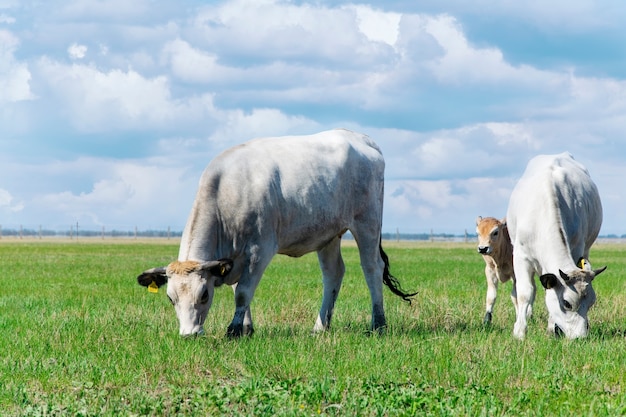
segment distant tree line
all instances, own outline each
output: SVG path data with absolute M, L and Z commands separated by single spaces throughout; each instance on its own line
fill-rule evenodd
M 458 235 L 446 233 L 382 233 L 381 235 L 383 240 L 416 240 L 420 241 L 435 240 L 446 240 L 462 238 L 476 238 L 476 235 L 462 234 L 464 235 Z
M 77 225 L 63 231 L 41 228 L 36 229 L 28 228 L 3 228 L 0 224 L 0 237 L 33 238 L 55 237 L 80 238 L 108 238 L 180 238 L 182 235 L 182 231 L 174 231 L 169 228 L 162 230 L 151 229 L 145 230 L 140 230 L 137 228 L 130 230 L 121 230 L 113 229 L 108 231 L 104 228 L 97 230 L 80 229 Z M 401 233 L 397 231 L 396 233 L 385 232 L 381 234 L 383 240 L 435 241 L 458 240 L 472 241 L 477 239 L 476 233 L 470 233 L 466 232 L 462 234 L 442 233 L 434 233 L 431 229 L 431 233 Z M 619 235 L 615 234 L 600 235 L 599 238 L 608 239 L 626 239 L 626 234 Z M 347 239 L 353 239 L 353 236 L 348 231 L 343 237 Z
M 100 230 L 90 230 L 71 227 L 67 230 L 61 231 L 41 228 L 35 229 L 21 227 L 17 229 L 7 228 L 0 227 L 0 238 L 5 237 L 14 237 L 19 238 L 23 237 L 32 238 L 56 237 L 79 238 L 83 237 L 88 238 L 100 237 L 119 238 L 125 237 L 134 238 L 176 238 L 182 236 L 182 231 L 173 231 L 169 229 L 163 230 L 140 230 L 136 228 L 132 230 L 119 230 L 113 229 L 108 231 L 103 228 Z

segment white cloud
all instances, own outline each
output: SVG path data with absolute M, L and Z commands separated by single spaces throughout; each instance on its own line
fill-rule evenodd
M 14 197 L 6 190 L 0 188 L 0 210 L 7 210 L 11 212 L 18 212 L 22 210 L 24 206 L 22 202 L 14 202 Z
M 3 13 L 0 13 L 0 23 L 9 24 L 14 24 L 16 21 L 16 19 Z
M 72 0 L 61 2 L 60 7 L 55 11 L 66 19 L 103 19 L 124 20 L 141 17 L 149 12 L 152 7 L 155 7 L 154 3 L 149 0 L 135 0 L 130 2 L 123 0 L 109 0 L 105 1 L 97 0 Z
M 99 224 L 134 223 L 151 217 L 156 224 L 164 210 L 184 223 L 201 169 L 220 150 L 253 137 L 305 133 L 341 126 L 369 133 L 382 147 L 387 162 L 385 220 L 388 227 L 437 229 L 446 224 L 455 232 L 478 215 L 503 215 L 511 187 L 532 155 L 568 150 L 588 166 L 607 196 L 607 211 L 620 229 L 620 177 L 612 174 L 624 166 L 623 138 L 626 134 L 626 83 L 621 76 L 607 77 L 601 63 L 591 60 L 583 73 L 568 61 L 554 67 L 535 64 L 533 49 L 512 63 L 504 42 L 484 30 L 478 42 L 466 27 L 479 8 L 486 22 L 496 17 L 529 28 L 528 21 L 550 33 L 591 30 L 610 13 L 588 0 L 554 11 L 565 4 L 534 1 L 523 5 L 510 1 L 469 3 L 452 0 L 416 5 L 385 3 L 384 10 L 378 4 L 307 3 L 277 0 L 235 0 L 182 6 L 152 0 L 122 1 L 73 0 L 43 4 L 41 9 L 20 9 L 20 20 L 9 22 L 12 32 L 0 29 L 0 154 L 16 161 L 11 170 L 0 164 L 2 187 L 25 206 L 19 214 L 36 211 L 43 218 L 80 217 Z M 110 140 L 120 161 L 102 159 L 101 152 Z M 170 206 L 154 208 L 166 193 L 177 200 Z M 149 159 L 122 163 L 129 154 L 150 154 Z M 617 22 L 621 5 L 609 0 L 614 13 L 608 24 Z M 60 159 L 57 166 L 49 162 L 50 153 Z M 589 34 L 604 36 L 603 28 Z
M 536 132 L 535 127 L 527 123 L 500 123 L 492 122 L 465 126 L 457 129 L 445 129 L 423 133 L 382 129 L 372 131 L 372 137 L 384 141 L 384 154 L 387 161 L 387 177 L 392 179 L 407 178 L 434 179 L 458 179 L 462 178 L 491 176 L 503 171 L 523 168 L 527 157 L 541 150 L 541 141 Z
M 0 206 L 8 206 L 11 202 L 12 198 L 11 194 L 7 191 L 2 189 L 0 189 Z
M 74 43 L 68 47 L 67 51 L 70 58 L 74 60 L 80 59 L 84 58 L 87 52 L 88 48 L 84 45 L 80 45 L 76 43 Z
M 163 57 L 171 66 L 173 74 L 187 82 L 215 83 L 222 82 L 227 82 L 233 79 L 241 78 L 241 74 L 246 72 L 238 68 L 222 66 L 217 63 L 218 56 L 192 47 L 188 42 L 178 39 L 167 43 L 163 49 Z
M 497 178 L 484 178 L 478 177 L 469 179 L 424 181 L 418 180 L 387 180 L 385 188 L 385 207 L 384 230 L 398 230 L 402 233 L 428 233 L 432 228 L 435 233 L 460 233 L 466 230 L 472 234 L 474 227 L 474 221 L 477 215 L 485 216 L 504 217 L 510 193 L 515 183 L 514 179 L 509 177 Z
M 257 137 L 287 135 L 296 132 L 302 133 L 307 132 L 312 133 L 320 129 L 319 125 L 312 120 L 299 116 L 288 116 L 275 109 L 255 109 L 251 112 L 233 111 L 225 113 L 221 121 L 221 126 L 216 129 L 210 137 L 211 140 L 218 143 L 233 145 Z
M 299 5 L 284 1 L 263 1 L 235 0 L 202 9 L 194 23 L 195 38 L 202 44 L 226 57 L 245 57 L 262 61 L 269 60 L 295 60 L 320 67 L 327 63 L 348 67 L 379 64 L 381 56 L 388 56 L 392 51 L 391 47 L 382 42 L 371 42 L 358 25 L 364 28 L 370 36 L 380 37 L 380 33 L 376 34 L 371 27 L 371 18 L 367 23 L 359 22 L 356 10 L 352 7 L 334 8 L 321 7 L 306 3 Z M 362 17 L 366 13 L 360 11 Z
M 174 99 L 171 94 L 169 80 L 164 76 L 146 78 L 134 70 L 125 71 L 117 69 L 104 72 L 91 65 L 67 65 L 45 58 L 39 61 L 39 69 L 56 98 L 69 106 L 68 117 L 76 128 L 82 131 L 93 132 L 125 129 L 146 129 L 165 128 L 174 121 L 180 122 L 193 120 L 197 124 L 209 113 L 214 111 L 211 96 L 193 96 L 182 99 Z
M 402 15 L 400 13 L 388 12 L 372 9 L 371 7 L 362 5 L 348 6 L 353 7 L 357 14 L 358 26 L 362 33 L 364 33 L 370 40 L 383 42 L 393 46 L 397 40 L 399 32 L 399 23 Z
M 26 100 L 30 100 L 34 98 L 30 88 L 31 74 L 27 64 L 17 61 L 13 55 L 19 44 L 19 39 L 10 32 L 5 30 L 0 30 L 0 103 L 5 102 L 17 102 Z
M 185 216 L 180 214 L 188 211 L 194 194 L 198 178 L 191 178 L 187 175 L 185 166 L 163 165 L 153 165 L 142 162 L 131 162 L 109 161 L 90 158 L 83 158 L 67 164 L 62 168 L 65 176 L 71 172 L 90 172 L 91 176 L 95 168 L 98 172 L 92 188 L 83 192 L 63 191 L 43 194 L 32 201 L 30 210 L 37 212 L 45 210 L 64 220 L 66 224 L 76 222 L 100 226 L 105 226 L 109 229 L 117 227 L 163 227 L 164 220 L 176 228 L 184 226 Z
M 484 84 L 499 84 L 505 82 L 512 82 L 528 84 L 535 83 L 544 83 L 549 80 L 549 74 L 525 65 L 515 67 L 506 62 L 501 51 L 494 47 L 476 47 L 470 43 L 457 19 L 449 15 L 419 17 L 422 25 L 417 26 L 422 30 L 416 33 L 414 28 L 409 27 L 412 18 L 407 16 L 407 22 L 401 26 L 402 33 L 407 36 L 410 47 L 418 46 L 409 39 L 415 38 L 422 43 L 424 38 L 429 42 L 436 42 L 437 47 L 428 47 L 427 50 L 434 51 L 429 55 L 421 55 L 414 64 L 421 65 L 430 72 L 433 78 L 444 84 L 459 84 L 464 85 L 477 83 Z

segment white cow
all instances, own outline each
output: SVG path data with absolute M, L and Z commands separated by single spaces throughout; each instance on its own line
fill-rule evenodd
M 514 328 L 514 337 L 524 340 L 527 329 L 527 320 L 535 295 L 534 273 L 538 275 L 546 291 L 546 304 L 549 315 L 548 330 L 556 335 L 563 334 L 568 338 L 586 337 L 588 330 L 588 311 L 595 301 L 596 297 L 591 281 L 605 269 L 578 268 L 577 262 L 588 259 L 590 248 L 598 236 L 602 221 L 602 207 L 598 191 L 584 166 L 578 163 L 568 152 L 556 155 L 541 155 L 532 159 L 511 195 L 507 215 L 507 222 L 513 245 L 514 268 L 516 279 L 517 303 L 517 317 Z
M 513 269 L 513 250 L 507 226 L 506 219 L 501 221 L 492 217 L 485 218 L 478 216 L 476 220 L 476 228 L 478 239 L 478 244 L 477 251 L 482 255 L 485 262 L 485 274 L 487 282 L 486 307 L 486 313 L 484 319 L 485 324 L 491 324 L 493 308 L 496 300 L 499 281 L 503 283 L 513 279 L 513 284 L 511 295 L 511 300 L 517 310 L 515 287 L 515 277 Z
M 181 240 L 178 260 L 165 267 L 150 269 L 138 276 L 138 283 L 145 286 L 167 284 L 167 294 L 175 308 L 182 336 L 203 334 L 203 324 L 212 302 L 215 287 L 228 283 L 234 288 L 235 308 L 234 317 L 226 332 L 229 337 L 236 337 L 253 332 L 250 304 L 257 286 L 268 264 L 276 253 L 296 257 L 316 250 L 323 277 L 323 300 L 314 330 L 321 331 L 329 327 L 345 270 L 340 250 L 341 236 L 349 229 L 357 242 L 363 271 L 370 292 L 372 304 L 372 330 L 379 330 L 386 326 L 382 290 L 383 282 L 397 295 L 408 301 L 414 294 L 404 293 L 395 277 L 390 276 L 388 259 L 381 246 L 381 228 L 383 207 L 384 159 L 376 143 L 367 136 L 339 128 L 314 135 L 256 139 L 227 150 L 212 160 L 202 175 L 196 197 Z

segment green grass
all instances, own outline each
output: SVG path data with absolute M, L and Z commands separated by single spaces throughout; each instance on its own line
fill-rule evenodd
M 514 312 L 509 298 L 510 284 L 501 285 L 492 326 L 483 328 L 485 286 L 484 263 L 472 244 L 384 243 L 393 271 L 407 290 L 420 291 L 411 307 L 386 290 L 385 299 L 389 329 L 384 336 L 369 336 L 370 302 L 354 245 L 344 245 L 347 272 L 337 304 L 331 331 L 314 337 L 311 332 L 321 300 L 321 278 L 315 254 L 296 259 L 276 256 L 261 282 L 252 305 L 256 331 L 254 337 L 229 341 L 224 335 L 233 313 L 232 290 L 219 288 L 205 326 L 205 338 L 180 339 L 176 316 L 164 293 L 152 294 L 136 284 L 135 276 L 145 269 L 166 264 L 177 256 L 176 243 L 69 243 L 0 241 L 0 245 L 0 415 L 33 416 L 193 415 L 356 415 L 373 416 L 436 415 L 487 416 L 508 415 L 622 415 L 626 413 L 626 245 L 597 245 L 592 251 L 593 266 L 609 265 L 609 269 L 593 283 L 599 299 L 590 313 L 591 331 L 589 338 L 576 341 L 558 340 L 547 336 L 543 288 L 539 290 L 526 341 L 512 339 Z

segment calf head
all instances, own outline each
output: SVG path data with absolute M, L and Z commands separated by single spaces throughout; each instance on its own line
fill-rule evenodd
M 549 273 L 541 276 L 540 280 L 546 291 L 546 304 L 549 315 L 548 330 L 556 335 L 563 335 L 569 339 L 573 339 L 587 336 L 589 327 L 588 318 L 588 311 L 595 302 L 596 296 L 592 284 L 593 279 L 607 268 L 606 267 L 594 270 L 580 269 L 571 271 L 567 273 L 559 270 L 559 276 Z
M 176 261 L 171 263 L 166 267 L 153 268 L 145 271 L 137 277 L 138 283 L 143 286 L 149 286 L 154 283 L 159 287 L 167 283 L 167 296 L 174 307 L 179 321 L 181 336 L 187 336 L 198 335 L 204 332 L 203 325 L 211 305 L 215 287 L 223 284 L 224 278 L 232 268 L 232 261 L 227 259 L 216 261 L 202 262 L 190 261 Z
M 490 255 L 500 247 L 504 240 L 511 240 L 508 236 L 508 232 L 506 229 L 506 220 L 501 221 L 492 217 L 488 217 L 484 218 L 479 215 L 476 220 L 476 230 L 478 237 L 478 245 L 477 249 L 480 254 L 485 255 Z

